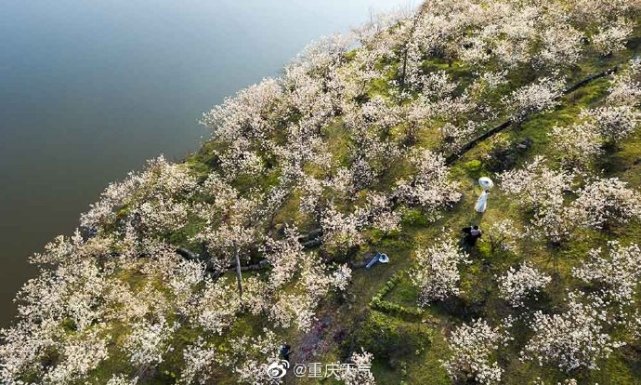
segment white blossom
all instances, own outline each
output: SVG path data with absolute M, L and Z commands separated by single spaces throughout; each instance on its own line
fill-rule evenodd
M 531 113 L 548 110 L 559 104 L 558 98 L 561 94 L 564 85 L 564 81 L 550 78 L 541 78 L 535 83 L 530 84 L 516 90 L 506 100 L 513 111 L 513 118 L 517 120 L 521 120 L 527 115 Z
M 303 247 L 299 241 L 299 235 L 293 228 L 285 228 L 286 237 L 281 240 L 275 240 L 271 238 L 267 239 L 263 249 L 266 258 L 273 267 L 271 272 L 269 285 L 274 288 L 278 288 L 291 281 L 299 270 L 303 262 L 308 257 L 304 254 Z
M 638 245 L 632 244 L 625 246 L 621 245 L 618 241 L 609 241 L 606 255 L 605 257 L 602 249 L 593 249 L 588 252 L 588 259 L 580 266 L 572 270 L 574 276 L 587 282 L 596 284 L 601 286 L 601 290 L 611 298 L 620 303 L 627 303 L 632 301 L 637 285 L 641 276 L 641 270 L 638 269 L 641 264 L 641 250 Z
M 591 117 L 596 125 L 598 132 L 607 140 L 611 142 L 618 142 L 632 134 L 636 128 L 641 117 L 641 112 L 630 106 L 605 106 L 583 112 L 584 116 Z
M 458 285 L 460 280 L 459 265 L 469 263 L 468 255 L 464 252 L 451 240 L 446 240 L 426 249 L 419 249 L 416 253 L 417 266 L 411 273 L 412 282 L 419 288 L 420 294 L 419 304 L 424 307 L 436 300 L 443 300 L 452 295 L 456 295 L 461 294 Z
M 199 336 L 195 343 L 184 349 L 183 354 L 185 363 L 179 382 L 181 384 L 191 384 L 196 383 L 201 385 L 205 385 L 213 374 L 217 357 L 217 353 L 215 349 L 207 346 L 204 340 Z
M 222 278 L 214 282 L 207 280 L 205 282 L 205 287 L 198 301 L 196 309 L 198 323 L 205 329 L 215 333 L 222 334 L 225 329 L 231 325 L 236 318 L 237 313 L 240 311 L 241 303 L 237 292 L 231 289 L 231 285 L 226 278 Z
M 211 111 L 203 115 L 202 123 L 212 129 L 215 136 L 225 141 L 231 142 L 240 137 L 251 138 L 264 138 L 272 128 L 265 116 L 278 111 L 278 106 L 283 95 L 281 83 L 274 79 L 265 79 L 260 83 L 242 90 L 233 98 L 226 99 L 222 105 L 214 107 Z
M 526 261 L 516 269 L 512 267 L 503 275 L 498 278 L 499 289 L 500 297 L 508 301 L 514 307 L 523 307 L 525 298 L 529 295 L 538 293 L 542 289 L 551 282 L 551 277 L 530 266 Z
M 552 146 L 559 154 L 563 163 L 567 166 L 584 165 L 588 164 L 602 152 L 602 138 L 599 131 L 595 125 L 590 123 L 578 123 L 566 127 L 554 126 L 549 134 Z
M 591 39 L 594 47 L 598 52 L 605 55 L 606 54 L 615 53 L 624 49 L 625 49 L 625 44 L 632 33 L 633 29 L 632 25 L 623 18 L 619 18 L 616 22 L 610 25 L 603 26 L 599 26 L 597 33 L 593 35 Z
M 135 385 L 139 382 L 137 377 L 131 379 L 124 375 L 120 374 L 114 374 L 109 380 L 106 384 L 107 385 Z
M 516 251 L 517 247 L 517 241 L 525 236 L 525 231 L 510 219 L 505 219 L 492 223 L 483 233 L 483 241 L 489 243 L 493 252 L 498 250 L 511 251 Z
M 605 330 L 607 323 L 607 314 L 597 297 L 591 297 L 587 303 L 582 303 L 576 295 L 571 295 L 566 311 L 556 314 L 545 314 L 539 310 L 535 313 L 531 326 L 535 335 L 528 341 L 521 354 L 524 359 L 535 360 L 541 365 L 548 363 L 554 364 L 564 371 L 569 372 L 581 368 L 598 369 L 597 361 L 602 358 L 607 358 L 614 349 L 620 347 L 621 343 L 613 340 L 611 336 Z
M 443 139 L 444 147 L 448 150 L 454 152 L 458 150 L 468 141 L 472 138 L 472 134 L 476 132 L 478 128 L 478 124 L 473 121 L 468 121 L 466 125 L 456 126 L 450 123 L 447 123 L 439 129 Z
M 458 184 L 449 180 L 449 170 L 442 155 L 426 150 L 414 152 L 411 161 L 416 169 L 412 182 L 402 180 L 398 182 L 397 193 L 407 204 L 421 206 L 428 215 L 434 218 L 438 216 L 438 210 L 449 206 L 458 201 L 461 197 Z
M 580 58 L 582 47 L 582 43 L 583 33 L 568 25 L 562 25 L 559 27 L 547 27 L 542 33 L 542 48 L 538 55 L 545 65 L 554 66 L 570 66 L 575 64 Z
M 444 366 L 450 376 L 455 380 L 464 381 L 473 380 L 477 383 L 487 385 L 500 383 L 502 375 L 504 371 L 498 364 L 495 357 L 499 347 L 507 341 L 507 336 L 498 328 L 492 328 L 485 320 L 477 319 L 471 323 L 459 326 L 452 332 L 448 339 L 452 354 L 450 358 L 444 361 Z
M 363 224 L 359 221 L 357 216 L 348 214 L 346 216 L 330 206 L 324 213 L 321 219 L 321 225 L 323 229 L 323 244 L 327 247 L 333 249 L 345 250 L 359 245 L 363 243 L 364 239 L 359 230 Z
M 575 225 L 573 219 L 564 205 L 565 201 L 564 192 L 572 191 L 575 175 L 566 171 L 555 171 L 547 167 L 546 160 L 542 157 L 537 156 L 529 163 L 520 169 L 507 171 L 500 175 L 501 187 L 509 194 L 513 194 L 519 197 L 520 202 L 533 211 L 531 222 L 535 231 L 543 235 L 554 242 L 559 242 L 567 238 Z
M 346 369 L 341 371 L 337 377 L 346 385 L 376 385 L 375 379 L 371 371 L 371 367 L 374 356 L 372 354 L 362 350 L 361 353 L 353 352 L 350 358 L 351 364 Z
M 229 342 L 230 350 L 222 355 L 218 361 L 222 365 L 230 368 L 236 373 L 238 382 L 254 385 L 273 385 L 281 382 L 269 376 L 267 369 L 270 364 L 277 361 L 280 343 L 277 340 L 276 334 L 269 330 L 265 329 L 261 333 L 254 337 L 250 337 L 245 335 L 239 337 L 231 338 Z
M 612 76 L 610 92 L 606 99 L 609 104 L 615 106 L 627 106 L 638 107 L 641 103 L 641 59 L 637 57 L 631 60 L 627 68 L 625 68 Z
M 79 379 L 85 378 L 89 372 L 97 367 L 100 363 L 108 358 L 107 343 L 105 338 L 101 338 L 99 329 L 71 339 L 61 348 L 59 352 L 61 356 L 57 365 L 45 374 L 44 381 L 53 384 L 68 384 Z
M 154 233 L 179 228 L 185 224 L 186 214 L 186 207 L 179 201 L 190 197 L 196 190 L 197 186 L 196 179 L 185 164 L 172 164 L 162 156 L 148 162 L 145 171 L 141 173 L 130 173 L 126 181 L 111 184 L 102 194 L 99 201 L 91 205 L 91 209 L 81 216 L 81 226 L 95 230 L 99 229 L 104 225 L 111 223 L 117 219 L 119 210 L 127 208 L 131 216 L 140 215 L 144 226 L 149 227 L 145 230 Z
M 124 344 L 124 348 L 128 352 L 130 362 L 134 365 L 143 368 L 153 364 L 158 364 L 164 360 L 163 356 L 167 351 L 171 350 L 170 340 L 174 330 L 179 326 L 177 324 L 169 325 L 165 318 L 161 318 L 156 322 L 151 322 L 144 320 L 133 325 L 131 333 Z
M 641 218 L 641 194 L 628 187 L 626 182 L 622 181 L 617 178 L 609 178 L 605 179 L 597 179 L 589 183 L 582 189 L 578 192 L 578 197 L 572 204 L 571 208 L 574 219 L 580 224 L 587 227 L 602 228 L 605 224 L 620 223 L 626 223 L 635 218 Z

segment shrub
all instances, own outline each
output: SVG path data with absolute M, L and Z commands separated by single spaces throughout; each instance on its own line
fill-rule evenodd
M 413 323 L 408 323 L 385 315 L 375 311 L 369 313 L 368 318 L 358 327 L 353 341 L 355 346 L 361 347 L 367 351 L 372 353 L 378 358 L 388 361 L 393 361 L 424 350 L 431 340 L 432 335 L 431 331 L 425 325 Z

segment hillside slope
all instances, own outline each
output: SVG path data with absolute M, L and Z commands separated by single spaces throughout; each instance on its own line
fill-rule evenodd
M 520 1 L 426 1 L 416 12 L 381 16 L 347 36 L 334 36 L 312 45 L 284 69 L 283 76 L 247 88 L 202 116 L 213 137 L 184 162 L 172 163 L 160 157 L 149 162 L 146 169 L 110 186 L 81 218 L 79 230 L 70 237 L 59 237 L 31 259 L 40 267 L 40 274 L 18 293 L 19 317 L 2 335 L 0 378 L 6 384 L 349 384 L 641 384 L 640 248 L 641 218 L 641 1 Z M 281 344 L 291 344 L 290 371 L 282 380 L 270 377 L 269 364 L 278 363 Z M 482 175 L 495 180 L 485 213 L 474 211 Z M 475 245 L 463 241 L 462 227 L 479 225 L 484 235 Z M 390 263 L 363 268 L 377 250 L 389 255 Z

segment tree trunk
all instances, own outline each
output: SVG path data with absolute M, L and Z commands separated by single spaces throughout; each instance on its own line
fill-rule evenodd
M 402 69 L 400 84 L 401 91 L 405 89 L 405 83 L 407 66 L 408 54 L 409 47 L 406 46 L 405 50 L 404 51 L 404 55 Z
M 407 70 L 407 66 L 409 50 L 410 49 L 409 45 L 413 37 L 419 21 L 423 14 L 425 10 L 425 6 L 422 6 L 417 13 L 415 17 L 404 47 L 403 59 L 402 72 L 400 82 L 400 86 L 401 90 L 405 89 Z
M 242 277 L 242 272 L 240 258 L 238 249 L 236 249 L 235 253 L 236 267 L 237 281 L 240 298 L 243 294 Z

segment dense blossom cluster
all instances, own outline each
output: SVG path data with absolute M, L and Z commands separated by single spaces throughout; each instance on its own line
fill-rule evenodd
M 565 312 L 557 314 L 545 314 L 540 311 L 536 312 L 531 326 L 535 334 L 522 351 L 523 358 L 537 360 L 539 364 L 550 363 L 557 365 L 561 369 L 568 372 L 580 368 L 586 368 L 593 369 L 597 368 L 597 360 L 608 356 L 615 349 L 623 344 L 613 340 L 606 330 L 606 325 L 608 324 L 607 313 L 604 309 L 604 304 L 596 297 L 591 297 L 584 304 L 577 295 L 571 293 L 569 303 Z
M 337 211 L 330 207 L 324 214 L 321 223 L 324 233 L 323 237 L 325 245 L 330 248 L 338 249 L 343 248 L 348 249 L 363 243 L 364 240 L 359 230 L 362 225 L 356 215 L 345 215 Z
M 555 126 L 549 134 L 552 139 L 552 144 L 556 149 L 566 166 L 587 166 L 603 152 L 603 148 L 605 144 L 615 145 L 630 136 L 639 125 L 641 118 L 641 111 L 637 108 L 641 97 L 641 88 L 639 84 L 640 73 L 638 59 L 634 59 L 624 70 L 613 76 L 610 92 L 603 105 L 593 108 L 584 109 L 581 113 L 582 121 L 566 127 Z
M 500 296 L 507 301 L 514 307 L 519 307 L 524 306 L 524 299 L 529 295 L 537 293 L 551 281 L 551 277 L 538 271 L 527 263 L 522 263 L 518 269 L 511 268 L 502 276 L 498 278 Z
M 628 222 L 632 219 L 641 217 L 641 194 L 627 187 L 626 183 L 616 178 L 595 178 L 587 181 L 582 188 L 576 188 L 575 175 L 565 171 L 552 170 L 546 166 L 544 158 L 537 158 L 521 169 L 507 171 L 501 175 L 502 187 L 509 193 L 517 195 L 533 212 L 532 223 L 534 230 L 554 242 L 566 240 L 577 226 L 599 229 L 606 225 Z M 576 199 L 568 203 L 568 193 L 576 193 Z
M 449 171 L 445 164 L 443 157 L 428 150 L 418 152 L 413 158 L 412 163 L 417 170 L 412 182 L 400 181 L 396 191 L 406 203 L 422 206 L 426 212 L 432 217 L 436 217 L 440 209 L 458 201 L 461 197 L 457 184 L 449 181 Z
M 615 143 L 624 139 L 630 135 L 638 125 L 641 118 L 641 112 L 629 105 L 619 105 L 617 106 L 605 106 L 585 111 L 585 115 L 591 118 L 595 125 L 598 133 L 607 141 Z
M 598 31 L 592 38 L 592 42 L 597 50 L 603 54 L 610 54 L 624 49 L 626 41 L 631 35 L 633 29 L 631 23 L 621 17 L 608 25 L 599 27 Z
M 413 271 L 411 279 L 420 291 L 420 305 L 425 306 L 429 305 L 432 301 L 443 300 L 450 296 L 460 294 L 458 284 L 460 280 L 459 265 L 461 264 L 470 263 L 467 254 L 459 248 L 453 240 L 444 240 L 431 247 L 424 249 L 420 249 L 416 252 L 417 268 Z
M 507 192 L 518 196 L 521 202 L 533 211 L 533 216 L 531 221 L 535 231 L 556 242 L 560 241 L 569 236 L 573 222 L 569 220 L 565 214 L 564 194 L 573 188 L 574 175 L 568 172 L 553 170 L 547 167 L 545 158 L 537 157 L 521 169 L 507 171 L 501 175 L 501 187 Z
M 176 326 L 170 326 L 164 318 L 161 318 L 159 322 L 155 323 L 150 323 L 145 320 L 132 326 L 132 331 L 124 345 L 126 349 L 130 352 L 130 362 L 137 367 L 145 368 L 153 364 L 159 363 L 163 361 L 163 356 L 168 348 L 168 340 Z
M 371 371 L 371 367 L 374 356 L 372 354 L 365 351 L 359 353 L 357 352 L 352 353 L 350 360 L 353 365 L 346 370 L 341 372 L 339 378 L 346 385 L 376 385 L 375 379 Z
M 184 357 L 185 365 L 181 374 L 180 383 L 183 384 L 191 384 L 195 383 L 205 385 L 213 373 L 215 367 L 214 363 L 218 362 L 218 354 L 215 349 L 215 348 L 207 346 L 205 342 L 202 338 L 198 338 L 194 344 L 185 348 L 183 355 Z
M 618 106 L 631 106 L 638 107 L 641 103 L 641 58 L 637 57 L 631 60 L 628 67 L 614 75 L 611 88 L 610 89 L 610 94 L 607 98 L 607 102 L 611 105 Z
M 641 250 L 638 245 L 634 244 L 627 246 L 623 246 L 617 241 L 610 241 L 608 247 L 608 256 L 603 258 L 603 250 L 599 249 L 593 249 L 588 252 L 588 259 L 580 266 L 573 270 L 574 276 L 587 282 L 599 285 L 602 291 L 610 298 L 618 302 L 625 303 L 633 301 L 633 297 L 641 275 L 639 268 L 641 261 Z
M 576 123 L 566 127 L 554 126 L 549 134 L 552 140 L 552 145 L 559 153 L 562 161 L 566 167 L 578 166 L 583 168 L 602 152 L 602 138 L 594 124 L 588 123 Z
M 458 327 L 453 331 L 448 339 L 452 352 L 452 356 L 443 365 L 452 378 L 464 381 L 473 380 L 478 384 L 500 384 L 503 371 L 496 361 L 496 353 L 500 346 L 507 342 L 508 338 L 504 330 L 492 327 L 484 320 L 478 319 L 469 324 L 464 324 Z
M 582 189 L 578 193 L 578 197 L 572 204 L 571 209 L 571 215 L 582 225 L 586 227 L 601 228 L 606 225 L 614 223 L 625 223 L 634 218 L 641 218 L 641 194 L 627 186 L 626 182 L 622 181 L 617 178 L 609 178 L 605 179 L 597 179 L 589 183 Z
M 547 78 L 543 78 L 537 83 L 525 86 L 513 92 L 510 96 L 507 101 L 514 112 L 514 118 L 518 120 L 533 112 L 542 111 L 547 110 L 555 106 L 559 103 L 558 99 L 565 84 L 561 81 Z
M 493 253 L 500 250 L 516 252 L 517 248 L 517 241 L 525 237 L 524 230 L 520 228 L 510 219 L 505 219 L 493 223 L 484 231 L 483 240 L 489 243 Z
M 279 348 L 278 340 L 276 334 L 268 330 L 263 330 L 263 333 L 257 337 L 253 337 L 243 336 L 232 339 L 229 350 L 222 356 L 219 361 L 221 366 L 231 369 L 238 377 L 238 382 L 259 385 L 271 385 L 280 381 L 274 380 L 267 369 L 270 363 L 277 361 Z

